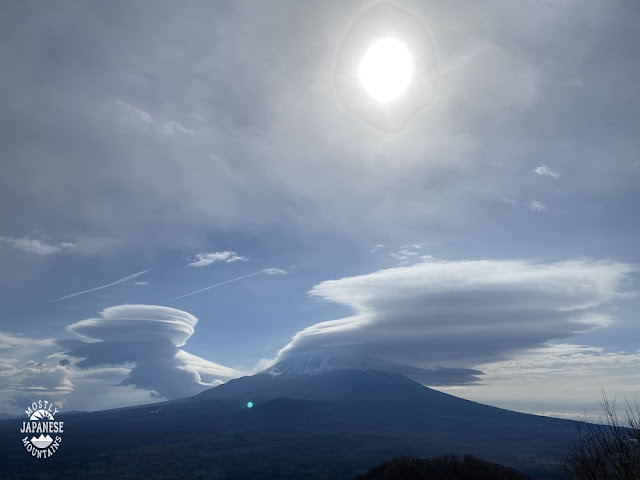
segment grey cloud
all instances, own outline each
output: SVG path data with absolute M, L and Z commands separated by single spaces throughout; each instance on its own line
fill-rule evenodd
M 106 250 L 134 244 L 151 249 L 163 246 L 200 248 L 208 233 L 224 230 L 256 233 L 274 225 L 295 233 L 344 232 L 375 238 L 374 233 L 420 229 L 429 220 L 445 223 L 465 223 L 470 206 L 508 188 L 523 189 L 510 175 L 514 141 L 537 159 L 557 138 L 574 138 L 593 116 L 583 110 L 617 103 L 632 86 L 632 65 L 604 52 L 621 50 L 615 23 L 603 23 L 587 31 L 589 17 L 623 15 L 613 7 L 538 9 L 533 2 L 517 11 L 500 1 L 464 9 L 407 2 L 406 7 L 427 24 L 438 47 L 443 76 L 436 100 L 398 136 L 381 136 L 342 111 L 333 84 L 336 49 L 349 27 L 362 12 L 361 2 L 295 2 L 214 4 L 161 2 L 153 12 L 134 3 L 72 4 L 63 12 L 47 4 L 34 11 L 15 2 L 2 16 L 2 55 L 7 68 L 0 85 L 3 97 L 2 168 L 3 215 L 9 232 L 26 231 L 35 222 L 52 235 L 70 232 L 80 249 Z M 590 165 L 582 174 L 601 170 L 588 138 L 570 156 Z M 585 77 L 585 89 L 562 87 L 566 78 Z M 548 54 L 566 45 L 571 66 L 562 57 Z M 494 164 L 480 160 L 484 151 L 496 151 Z M 529 130 L 539 128 L 550 142 L 540 142 Z M 627 184 L 631 181 L 610 168 L 607 174 Z M 626 164 L 633 145 L 618 156 Z M 604 81 L 610 75 L 619 88 L 609 88 Z M 621 115 L 601 108 L 597 116 Z M 606 57 L 607 67 L 589 69 Z M 571 35 L 585 39 L 585 43 L 569 41 Z M 597 136 L 608 136 L 607 129 L 599 129 Z M 496 7 L 501 15 L 486 15 Z M 38 25 L 27 33 L 24 25 Z M 156 127 L 174 135 L 160 135 Z M 477 16 L 488 22 L 479 26 Z
M 42 398 L 41 394 L 19 394 L 11 397 L 7 400 L 7 404 L 21 409 L 25 409 L 35 401 L 41 400 Z M 65 401 L 51 401 L 57 408 L 63 408 L 65 404 Z
M 397 368 L 397 372 L 415 380 L 416 381 L 429 386 L 454 386 L 471 385 L 481 382 L 484 372 L 476 369 L 462 368 L 452 368 L 438 367 L 430 369 L 424 369 L 407 366 L 402 366 Z
M 610 325 L 613 320 L 603 307 L 622 296 L 624 281 L 634 268 L 628 264 L 606 261 L 578 260 L 553 263 L 538 263 L 520 260 L 506 261 L 486 260 L 453 262 L 437 261 L 383 270 L 371 274 L 326 281 L 315 286 L 309 293 L 324 300 L 345 305 L 354 310 L 354 316 L 313 325 L 297 333 L 289 344 L 280 351 L 275 361 L 301 355 L 322 356 L 359 355 L 430 370 L 431 379 L 442 385 L 451 371 L 432 370 L 437 367 L 464 369 L 454 372 L 468 378 L 467 369 L 475 365 L 499 360 L 509 353 L 536 346 L 554 339 L 565 338 L 595 328 Z

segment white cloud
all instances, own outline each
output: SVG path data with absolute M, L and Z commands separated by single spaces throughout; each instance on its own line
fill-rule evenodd
M 195 254 L 195 259 L 187 265 L 194 267 L 201 267 L 210 265 L 219 262 L 231 263 L 237 261 L 248 261 L 249 259 L 243 256 L 239 256 L 235 251 L 224 251 L 218 252 L 207 253 L 203 252 Z
M 391 257 L 398 261 L 398 265 L 406 265 L 419 260 L 423 260 L 432 259 L 433 257 L 429 255 L 420 255 L 421 251 L 424 247 L 425 243 L 416 243 L 412 244 L 406 244 L 400 247 L 398 251 L 388 253 Z
M 264 270 L 261 272 L 270 275 L 283 275 L 288 273 L 287 271 L 279 268 L 268 268 Z
M 133 106 L 128 103 L 121 100 L 117 100 L 116 104 L 121 107 L 133 117 L 138 120 L 146 124 L 152 124 L 153 120 L 149 113 L 145 111 Z
M 562 343 L 526 349 L 510 355 L 502 361 L 480 364 L 474 366 L 485 373 L 482 384 L 454 392 L 448 388 L 438 388 L 471 400 L 492 404 L 506 408 L 533 413 L 577 419 L 584 419 L 584 409 L 591 415 L 597 416 L 601 411 L 599 404 L 601 398 L 600 391 L 603 386 L 611 398 L 640 398 L 640 352 L 609 351 L 600 347 Z
M 6 332 L 0 332 L 0 404 L 3 410 L 9 410 L 13 407 L 21 405 L 33 396 L 47 394 L 52 401 L 62 402 L 63 395 L 73 392 L 74 386 L 69 376 L 67 367 L 60 365 L 56 359 L 51 360 L 48 357 L 59 349 L 54 339 L 35 339 Z
M 83 320 L 68 326 L 67 330 L 82 340 L 62 340 L 58 342 L 64 349 L 67 356 L 82 359 L 75 364 L 79 368 L 89 369 L 98 367 L 134 364 L 119 385 L 124 386 L 131 385 L 139 389 L 143 389 L 165 398 L 177 398 L 195 394 L 207 388 L 239 376 L 241 372 L 190 354 L 180 349 L 194 332 L 198 319 L 187 312 L 169 307 L 150 305 L 121 305 L 107 308 L 100 312 L 100 317 Z
M 177 133 L 182 134 L 194 134 L 194 131 L 185 127 L 177 121 L 171 121 L 171 120 L 162 124 L 157 130 L 163 135 L 173 135 Z
M 133 285 L 138 286 L 145 286 L 150 285 L 150 283 L 146 281 L 137 281 L 133 282 Z
M 538 212 L 542 212 L 546 210 L 546 206 L 542 203 L 536 200 L 530 202 L 528 206 L 531 211 Z
M 537 174 L 543 176 L 549 176 L 553 178 L 554 180 L 558 180 L 560 176 L 558 172 L 553 171 L 552 169 L 545 165 L 535 167 L 534 172 Z
M 517 201 L 506 197 L 503 197 L 502 200 L 503 203 L 508 205 L 512 205 L 517 204 Z
M 611 324 L 612 318 L 603 307 L 621 296 L 622 282 L 633 269 L 628 264 L 605 261 L 579 260 L 554 263 L 536 263 L 522 260 L 502 261 L 485 260 L 452 262 L 434 261 L 382 270 L 371 274 L 326 281 L 315 286 L 309 293 L 324 300 L 351 307 L 355 314 L 350 317 L 318 323 L 298 332 L 289 344 L 280 351 L 276 361 L 298 355 L 360 355 L 423 368 L 470 368 L 480 364 L 499 361 L 511 352 L 534 347 L 540 344 Z
M 129 118 L 128 119 L 133 121 L 141 126 L 143 130 L 148 130 L 150 129 L 162 135 L 167 136 L 178 134 L 194 134 L 194 131 L 184 126 L 180 122 L 173 120 L 168 120 L 159 124 L 152 117 L 149 113 L 128 103 L 118 99 L 115 103 L 124 110 Z
M 177 347 L 183 346 L 188 338 L 193 334 L 198 321 L 196 317 L 186 312 L 174 308 L 151 305 L 121 305 L 107 308 L 99 312 L 100 317 L 83 320 L 67 326 L 67 331 L 87 341 L 154 341 L 160 338 L 169 340 Z
M 46 339 L 40 340 L 29 338 L 19 334 L 13 334 L 6 332 L 0 331 L 0 351 L 11 349 L 18 349 L 28 354 L 34 349 L 39 350 L 40 348 L 54 346 L 55 342 L 51 339 Z
M 62 252 L 67 252 L 77 247 L 77 245 L 69 242 L 53 243 L 48 243 L 40 240 L 28 238 L 29 237 L 17 238 L 4 236 L 0 236 L 0 242 L 8 245 L 14 248 L 28 252 L 44 256 Z
M 50 301 L 55 302 L 88 293 L 107 288 L 130 281 L 150 271 L 150 269 L 148 269 L 122 278 L 115 281 L 111 283 L 96 287 L 90 289 L 84 290 L 60 297 Z

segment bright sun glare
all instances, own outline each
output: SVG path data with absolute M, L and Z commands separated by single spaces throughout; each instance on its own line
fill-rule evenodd
M 408 48 L 401 42 L 391 38 L 384 38 L 373 43 L 368 49 L 362 58 L 359 68 L 359 79 L 362 86 L 369 95 L 381 103 L 386 104 L 394 101 L 404 93 L 409 85 L 413 74 L 413 62 Z

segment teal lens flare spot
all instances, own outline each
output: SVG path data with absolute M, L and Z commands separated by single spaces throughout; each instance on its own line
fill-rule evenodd
M 253 406 L 253 402 L 249 401 L 247 404 L 247 406 L 248 408 L 252 408 Z

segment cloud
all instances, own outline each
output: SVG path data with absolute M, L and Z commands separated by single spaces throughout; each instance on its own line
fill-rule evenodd
M 426 261 L 432 259 L 433 257 L 429 255 L 421 255 L 420 252 L 424 247 L 424 243 L 406 244 L 400 247 L 400 249 L 396 252 L 390 252 L 388 255 L 397 260 L 399 265 L 406 265 L 418 261 Z
M 65 349 L 65 355 L 78 359 L 74 366 L 84 369 L 103 367 L 134 365 L 119 385 L 144 389 L 164 398 L 176 398 L 192 395 L 240 375 L 238 371 L 209 361 L 188 353 L 180 349 L 194 332 L 198 319 L 187 312 L 169 307 L 150 305 L 121 305 L 104 309 L 97 318 L 86 319 L 68 326 L 66 330 L 80 338 L 59 340 L 58 344 Z
M 553 178 L 554 180 L 558 180 L 560 176 L 558 172 L 553 171 L 552 169 L 545 165 L 535 167 L 534 172 L 537 174 L 543 176 L 549 176 Z
M 163 135 L 173 135 L 177 133 L 184 134 L 194 134 L 194 131 L 185 127 L 177 121 L 168 121 L 159 126 L 158 131 Z
M 133 285 L 138 286 L 145 286 L 150 285 L 150 283 L 146 281 L 137 281 L 133 282 Z
M 142 131 L 151 129 L 163 136 L 169 136 L 177 134 L 190 135 L 195 133 L 194 131 L 184 126 L 179 122 L 174 120 L 169 120 L 158 124 L 149 113 L 128 103 L 118 99 L 115 104 L 119 106 L 126 112 L 127 120 L 133 121 L 135 127 L 136 123 L 138 127 L 142 127 Z
M 213 264 L 217 262 L 222 262 L 231 263 L 237 261 L 248 261 L 249 259 L 243 256 L 239 256 L 236 252 L 230 251 L 221 251 L 223 252 L 205 253 L 197 253 L 194 260 L 190 263 L 188 263 L 188 266 L 196 267 L 200 267 L 207 266 Z
M 503 197 L 502 200 L 503 203 L 509 205 L 513 205 L 519 203 L 515 200 L 511 199 L 507 197 Z
M 540 347 L 525 350 L 507 360 L 481 366 L 487 374 L 495 377 L 504 376 L 520 376 L 532 378 L 542 375 L 554 374 L 558 376 L 577 375 L 589 377 L 597 373 L 612 369 L 625 368 L 640 368 L 640 350 L 634 353 L 616 352 L 609 352 L 602 347 L 564 343 L 558 344 L 546 344 Z
M 379 250 L 385 248 L 385 245 L 381 244 L 375 244 L 370 251 L 370 253 L 374 253 Z
M 146 124 L 152 124 L 153 120 L 150 114 L 145 111 L 133 106 L 128 103 L 121 100 L 117 100 L 116 104 L 121 107 L 127 112 L 134 118 Z
M 485 372 L 481 384 L 466 389 L 442 388 L 438 389 L 472 400 L 515 410 L 560 417 L 584 419 L 584 411 L 596 415 L 600 414 L 601 387 L 605 388 L 610 398 L 640 398 L 640 352 L 609 351 L 602 347 L 565 343 L 547 344 L 537 347 L 529 348 L 514 353 L 499 361 L 479 364 L 474 367 Z M 537 388 L 531 389 L 533 383 Z
M 152 269 L 147 269 L 128 276 L 122 278 L 111 283 L 97 287 L 73 293 L 50 301 L 51 302 L 55 302 L 88 293 L 107 288 L 123 283 L 127 282 L 136 278 L 150 271 Z
M 199 289 L 167 300 L 170 302 L 184 298 L 193 295 L 215 288 L 247 278 L 258 275 L 262 274 L 273 275 L 279 275 L 286 274 L 286 271 L 278 268 L 269 268 L 238 277 L 222 282 Z
M 382 270 L 370 274 L 322 282 L 311 289 L 311 296 L 352 308 L 354 316 L 318 323 L 298 332 L 289 344 L 279 351 L 275 361 L 298 356 L 328 356 L 360 355 L 425 369 L 440 367 L 469 369 L 479 364 L 499 361 L 510 353 L 611 324 L 612 318 L 603 307 L 620 297 L 623 283 L 633 268 L 623 263 L 585 259 L 552 263 L 536 263 L 524 260 L 442 261 L 434 261 Z
M 262 273 L 264 273 L 268 275 L 283 275 L 288 273 L 287 271 L 279 268 L 268 268 L 262 271 Z
M 177 309 L 152 305 L 122 305 L 106 308 L 100 312 L 100 317 L 83 320 L 67 326 L 67 331 L 87 341 L 115 341 L 128 342 L 132 341 L 153 343 L 158 339 L 167 339 L 176 347 L 183 346 L 188 338 L 194 333 L 198 319 L 189 313 Z
M 36 339 L 6 332 L 0 332 L 0 405 L 7 406 L 18 406 L 24 408 L 26 400 L 38 396 L 47 395 L 53 401 L 62 402 L 64 396 L 73 392 L 74 386 L 69 374 L 69 370 L 67 366 L 59 364 L 57 360 L 51 360 L 47 357 L 59 350 L 54 339 Z
M 51 244 L 40 240 L 28 238 L 29 237 L 17 238 L 4 236 L 0 236 L 0 242 L 8 245 L 14 248 L 28 252 L 44 256 L 62 252 L 67 252 L 77 247 L 76 244 L 68 242 L 63 242 L 55 244 Z
M 437 367 L 430 369 L 414 368 L 402 365 L 395 369 L 397 372 L 425 385 L 434 386 L 467 385 L 471 385 L 479 383 L 484 375 L 483 371 L 477 369 L 465 368 L 453 368 Z
M 3 110 L 5 123 L 19 117 L 32 127 L 31 147 L 21 153 L 19 162 L 5 161 L 0 179 L 6 225 L 23 232 L 33 224 L 62 236 L 68 230 L 74 239 L 86 235 L 106 240 L 94 249 L 142 248 L 145 252 L 170 248 L 200 250 L 203 240 L 218 232 L 235 232 L 255 238 L 268 233 L 297 243 L 299 235 L 325 240 L 355 233 L 362 244 L 373 239 L 389 245 L 399 238 L 429 234 L 427 225 L 464 226 L 486 219 L 485 200 L 522 191 L 522 163 L 528 158 L 548 159 L 550 150 L 562 154 L 566 138 L 582 138 L 570 155 L 584 166 L 575 176 L 577 193 L 592 191 L 587 179 L 604 172 L 611 181 L 599 182 L 602 193 L 613 200 L 631 190 L 634 179 L 624 175 L 637 155 L 633 140 L 616 142 L 620 133 L 574 90 L 563 87 L 563 78 L 591 78 L 590 88 L 593 95 L 619 105 L 633 88 L 632 64 L 619 55 L 594 76 L 547 54 L 550 46 L 560 44 L 584 23 L 567 9 L 557 14 L 528 3 L 521 14 L 501 3 L 484 27 L 473 21 L 481 8 L 470 4 L 462 12 L 451 4 L 436 11 L 425 6 L 415 12 L 427 21 L 442 52 L 442 80 L 437 101 L 398 136 L 381 136 L 345 113 L 337 102 L 331 74 L 335 66 L 335 49 L 347 26 L 362 10 L 356 1 L 338 11 L 316 2 L 297 8 L 295 25 L 268 5 L 225 10 L 211 18 L 200 5 L 163 11 L 155 23 L 135 6 L 114 7 L 139 28 L 118 28 L 103 17 L 74 6 L 77 19 L 89 15 L 91 22 L 78 22 L 70 32 L 77 44 L 112 45 L 104 62 L 60 62 L 36 47 L 43 42 L 62 52 L 68 39 L 37 31 L 35 42 L 9 42 L 13 30 L 5 28 L 6 65 L 13 65 L 10 83 L 26 102 L 13 102 Z M 588 36 L 590 48 L 571 46 L 571 57 L 581 66 L 591 65 L 605 57 L 604 51 L 629 48 L 614 31 L 615 20 Z M 23 61 L 26 57 L 44 71 L 57 70 L 52 86 L 45 88 Z M 49 5 L 34 13 L 12 8 L 15 28 L 33 17 L 50 18 Z M 15 134 L 2 144 L 2 158 L 12 159 L 25 140 Z M 537 123 L 550 135 L 544 143 L 523 126 L 523 117 Z M 601 160 L 608 144 L 622 148 L 616 155 L 626 168 Z M 627 20 L 604 6 L 583 15 L 613 14 L 622 24 Z M 594 117 L 603 123 L 594 135 L 584 135 Z M 199 135 L 180 134 L 178 125 L 203 132 Z M 230 25 L 225 43 L 217 38 L 223 25 Z M 625 221 L 631 217 L 630 209 L 621 209 L 617 217 Z M 163 125 L 174 134 L 166 138 L 157 129 Z M 316 61 L 299 61 L 312 51 Z M 173 35 L 158 35 L 160 24 Z M 219 75 L 221 64 L 233 75 Z M 136 128 L 151 134 L 131 135 Z M 580 194 L 569 197 L 578 206 Z M 198 75 L 187 74 L 198 64 Z M 541 34 L 540 24 L 552 29 Z M 122 62 L 123 52 L 133 63 Z M 314 26 L 297 32 L 301 25 Z
M 536 200 L 529 202 L 529 209 L 532 211 L 540 213 L 546 210 L 546 206 L 542 203 Z

